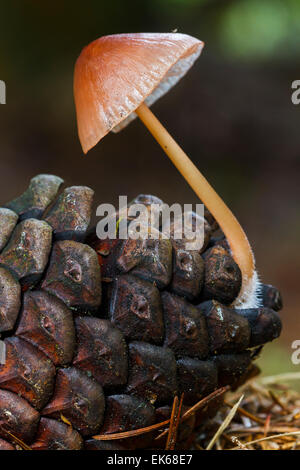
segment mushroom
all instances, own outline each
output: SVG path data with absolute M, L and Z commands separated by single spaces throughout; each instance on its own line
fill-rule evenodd
M 111 131 L 118 132 L 137 116 L 139 117 L 182 175 L 215 218 L 227 239 L 232 255 L 242 272 L 242 285 L 239 295 L 233 304 L 237 307 L 257 307 L 259 303 L 259 282 L 255 267 L 255 260 L 247 236 L 231 211 L 201 173 L 150 110 L 149 106 L 162 96 L 180 80 L 191 67 L 200 54 L 204 45 L 200 40 L 187 35 L 176 33 L 137 33 L 135 34 L 120 34 L 101 37 L 84 48 L 76 62 L 74 77 L 74 92 L 79 136 L 83 150 L 86 153 Z

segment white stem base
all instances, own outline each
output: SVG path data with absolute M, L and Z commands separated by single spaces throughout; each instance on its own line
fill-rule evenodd
M 249 308 L 257 308 L 262 305 L 261 292 L 261 283 L 257 271 L 255 270 L 252 277 L 243 280 L 242 287 L 238 296 L 233 303 L 231 307 L 244 309 Z

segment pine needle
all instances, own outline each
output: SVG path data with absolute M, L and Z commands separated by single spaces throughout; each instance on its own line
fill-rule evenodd
M 72 427 L 72 425 L 70 421 L 61 413 L 60 416 L 61 420 L 66 424 L 71 427 Z
M 211 401 L 219 397 L 231 388 L 229 386 L 225 386 L 213 392 L 206 397 L 201 400 L 184 413 L 182 420 L 186 419 L 191 415 L 195 414 L 195 412 L 203 408 L 208 405 Z
M 176 443 L 177 436 L 179 424 L 180 422 L 183 399 L 184 394 L 181 395 L 180 403 L 177 396 L 174 399 L 169 429 L 167 441 L 165 450 L 174 450 Z
M 181 419 L 181 422 L 183 422 L 189 418 L 190 416 L 194 414 L 199 410 L 203 408 L 208 405 L 211 401 L 219 397 L 227 391 L 230 390 L 228 386 L 219 389 L 213 392 L 206 397 L 202 399 L 186 411 L 183 415 Z M 154 439 L 158 440 L 164 437 L 168 433 L 168 429 L 166 429 L 159 435 Z
M 264 426 L 264 437 L 268 435 L 270 428 L 271 416 L 272 415 L 268 414 L 265 421 Z
M 238 409 L 240 404 L 242 401 L 244 397 L 244 395 L 242 395 L 239 400 L 233 407 L 213 437 L 209 443 L 206 449 L 207 450 L 211 450 L 217 440 L 222 434 L 224 430 L 228 427 L 235 415 Z
M 299 435 L 300 437 L 300 431 L 293 431 L 295 432 L 290 432 L 274 435 L 265 437 L 248 442 L 244 443 L 245 446 L 251 445 L 265 441 L 269 440 L 273 440 L 287 436 L 292 436 Z M 234 447 L 233 449 L 230 450 L 234 450 Z
M 255 416 L 251 413 L 247 411 L 240 407 L 237 410 L 237 412 L 243 416 L 244 416 L 252 420 L 253 421 L 264 425 L 265 423 L 265 421 Z M 231 408 L 233 408 L 234 405 L 226 401 L 224 401 L 225 404 Z
M 259 382 L 265 385 L 278 383 L 279 382 L 284 382 L 296 380 L 300 380 L 300 372 L 292 372 L 290 373 L 278 374 L 278 375 L 263 377 L 259 380 Z
M 24 450 L 32 450 L 31 447 L 30 447 L 20 439 L 18 438 L 14 435 L 8 431 L 4 431 L 9 435 L 10 435 L 15 442 L 17 444 Z
M 231 431 L 233 433 L 234 431 L 239 432 L 245 434 L 258 434 L 281 433 L 285 433 L 292 432 L 290 433 L 298 432 L 300 428 L 285 426 L 271 426 L 266 430 L 262 427 L 255 427 L 247 428 L 240 426 L 239 427 L 235 427 L 235 429 Z
M 92 436 L 93 439 L 104 441 L 114 440 L 119 439 L 123 439 L 127 438 L 134 437 L 148 433 L 161 428 L 169 424 L 170 423 L 170 419 L 168 419 L 168 420 L 140 429 L 129 431 L 112 434 L 105 434 Z
M 275 404 L 277 404 L 281 409 L 287 413 L 290 413 L 290 411 L 287 406 L 283 404 L 279 397 L 271 390 L 269 390 L 269 393 L 271 397 Z

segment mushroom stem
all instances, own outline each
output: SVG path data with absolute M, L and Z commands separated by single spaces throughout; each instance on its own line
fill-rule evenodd
M 255 270 L 255 262 L 251 247 L 244 231 L 231 211 L 189 158 L 150 110 L 144 102 L 135 111 L 139 117 L 179 171 L 197 195 L 215 218 L 227 239 L 231 250 L 231 254 L 241 270 L 243 282 L 242 287 L 237 304 L 251 303 L 249 296 L 255 295 L 257 284 L 257 276 Z

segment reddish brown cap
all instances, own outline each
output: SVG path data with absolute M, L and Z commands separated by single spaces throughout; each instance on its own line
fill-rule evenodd
M 98 143 L 106 134 L 112 130 L 116 132 L 123 128 L 136 117 L 135 110 L 144 101 L 149 106 L 174 86 L 189 69 L 200 54 L 204 44 L 199 40 L 187 35 L 176 33 L 139 33 L 105 36 L 96 40 L 83 49 L 75 65 L 74 84 L 74 91 L 79 137 L 85 153 Z

